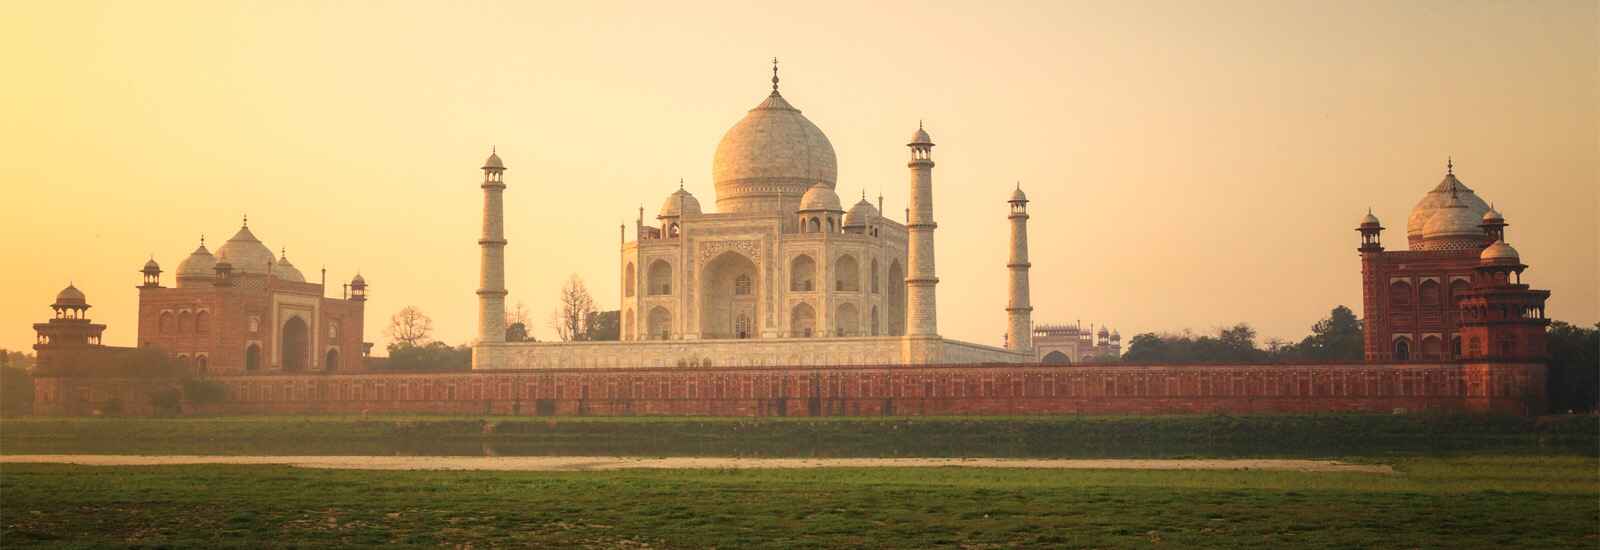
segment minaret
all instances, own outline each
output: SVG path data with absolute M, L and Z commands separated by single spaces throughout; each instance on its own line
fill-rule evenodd
M 504 284 L 504 248 L 508 242 L 504 239 L 503 193 L 505 186 L 503 179 L 504 165 L 496 153 L 492 152 L 483 166 L 484 178 L 481 187 L 484 191 L 484 204 L 482 218 L 482 233 L 478 242 L 481 248 L 480 286 L 477 292 L 479 299 L 479 331 L 478 338 L 481 343 L 499 343 L 505 341 L 505 297 L 508 293 Z M 474 368 L 482 368 L 476 353 L 474 353 Z
M 907 322 L 907 336 L 937 337 L 936 286 L 934 231 L 937 226 L 933 218 L 933 202 L 931 149 L 934 145 L 919 121 L 919 127 L 908 144 L 912 156 L 908 164 L 911 177 L 907 225 L 908 231 L 908 257 L 909 271 L 906 281 L 908 289 Z
M 1019 184 L 1009 200 L 1010 208 L 1011 241 L 1010 256 L 1007 266 L 1009 275 L 1006 348 L 1018 352 L 1029 352 L 1032 348 L 1032 336 L 1029 273 L 1030 265 L 1028 253 L 1027 228 L 1028 215 L 1026 209 L 1027 199 Z

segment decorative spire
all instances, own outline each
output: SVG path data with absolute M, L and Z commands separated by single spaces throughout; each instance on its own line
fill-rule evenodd
M 243 221 L 242 226 L 244 227 L 248 227 L 248 215 L 247 213 L 243 215 Z
M 1447 156 L 1447 175 L 1453 175 L 1453 156 Z
M 280 256 L 283 260 L 287 260 L 286 253 L 286 247 L 281 247 L 280 250 Z
M 681 176 L 680 179 L 680 191 L 684 190 L 684 180 Z
M 203 232 L 200 236 L 200 244 L 203 248 L 205 246 L 205 242 L 206 238 L 204 233 Z
M 774 94 L 778 93 L 779 87 L 778 65 L 779 61 L 775 56 L 772 60 L 773 65 L 772 89 Z

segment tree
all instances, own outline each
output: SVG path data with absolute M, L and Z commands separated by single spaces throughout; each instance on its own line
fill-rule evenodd
M 424 345 L 416 346 L 397 342 L 388 346 L 389 354 L 388 360 L 381 369 L 399 371 L 453 371 L 470 370 L 472 349 L 465 345 L 453 347 L 443 342 L 434 341 Z
M 507 324 L 505 331 L 505 342 L 525 342 L 534 340 L 528 333 L 527 326 L 521 322 Z
M 1363 328 L 1360 321 L 1348 307 L 1340 305 L 1332 309 L 1329 316 L 1313 325 L 1311 334 L 1295 345 L 1285 347 L 1280 354 L 1285 358 L 1320 361 L 1358 361 L 1364 358 Z
M 616 341 L 620 339 L 620 310 L 608 310 L 594 313 L 586 318 L 585 339 L 592 341 Z
M 419 309 L 414 306 L 406 306 L 391 317 L 390 323 L 385 332 L 395 342 L 411 346 L 415 346 L 426 343 L 431 339 L 432 327 L 432 320 Z
M 1203 335 L 1197 336 L 1188 332 L 1181 334 L 1165 334 L 1145 333 L 1134 336 L 1129 342 L 1129 347 L 1122 362 L 1135 363 L 1206 364 L 1227 363 L 1239 363 L 1246 364 L 1267 362 L 1272 358 L 1269 353 L 1255 346 L 1256 331 L 1247 324 L 1240 323 L 1229 327 L 1218 328 L 1216 336 Z
M 552 312 L 550 324 L 561 341 L 578 341 L 586 339 L 587 319 L 595 313 L 594 303 L 581 278 L 576 274 L 572 274 L 561 289 L 557 309 Z
M 525 303 L 519 301 L 511 310 L 506 313 L 505 320 L 506 333 L 505 342 L 516 342 L 535 341 L 528 329 L 529 325 L 532 320 L 530 313 Z
M 1547 374 L 1547 393 L 1551 411 L 1559 413 L 1596 411 L 1600 398 L 1600 361 L 1600 323 L 1593 328 L 1582 328 L 1557 320 L 1548 327 L 1547 336 L 1549 359 Z

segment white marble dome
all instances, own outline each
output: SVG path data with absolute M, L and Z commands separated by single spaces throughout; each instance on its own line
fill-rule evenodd
M 846 214 L 843 223 L 843 227 L 860 227 L 868 225 L 880 215 L 877 208 L 870 203 L 864 196 L 859 202 L 854 205 Z
M 269 265 L 275 260 L 275 256 L 268 247 L 256 238 L 247 226 L 242 226 L 218 251 L 218 255 L 226 258 L 236 273 L 267 274 Z
M 698 215 L 702 213 L 701 205 L 693 195 L 681 187 L 665 200 L 658 215 L 658 219 L 663 218 L 678 217 L 684 214 L 693 215 Z
M 1412 210 L 1409 217 L 1407 227 L 1407 237 L 1414 244 L 1423 237 L 1427 224 L 1436 212 L 1450 204 L 1453 186 L 1457 197 L 1470 213 L 1475 224 L 1490 209 L 1487 203 L 1459 181 L 1454 174 L 1450 173 L 1433 189 L 1423 196 Z
M 295 282 L 305 282 L 303 275 L 289 260 L 285 254 L 280 254 L 280 258 L 273 264 L 273 275 L 278 278 L 283 280 Z
M 1360 225 L 1381 225 L 1379 220 L 1370 210 L 1363 218 Z
M 1424 226 L 1422 236 L 1424 249 L 1435 249 L 1446 248 L 1441 241 L 1451 240 L 1481 241 L 1487 239 L 1481 225 L 1482 214 L 1474 211 L 1459 200 L 1453 199 L 1447 205 L 1434 211 Z
M 812 185 L 820 183 L 832 189 L 837 181 L 837 161 L 833 147 L 823 132 L 774 90 L 768 97 L 725 133 L 717 147 L 712 166 L 718 210 L 722 212 L 781 212 L 786 204 L 790 206 Z
M 215 275 L 215 267 L 218 259 L 202 244 L 179 264 L 176 276 L 179 282 L 182 287 L 185 279 L 213 279 Z
M 1503 241 L 1498 241 L 1485 248 L 1480 254 L 1480 260 L 1487 262 L 1505 261 L 1514 262 L 1519 262 L 1520 258 L 1518 252 L 1508 244 Z
M 834 211 L 839 212 L 843 211 L 841 200 L 831 187 L 822 183 L 816 183 L 805 192 L 801 199 L 798 211 Z

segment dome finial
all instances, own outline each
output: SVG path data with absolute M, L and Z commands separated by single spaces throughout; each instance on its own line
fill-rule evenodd
M 243 215 L 242 227 L 248 227 L 248 215 L 247 213 Z
M 1447 156 L 1447 175 L 1453 175 L 1453 156 Z
M 684 190 L 684 179 L 680 177 L 680 190 Z
M 205 246 L 205 242 L 206 238 L 204 233 L 200 234 L 200 244 L 202 247 Z
M 779 61 L 775 56 L 772 60 L 773 67 L 772 88 L 774 93 L 778 93 L 779 85 L 778 67 Z

